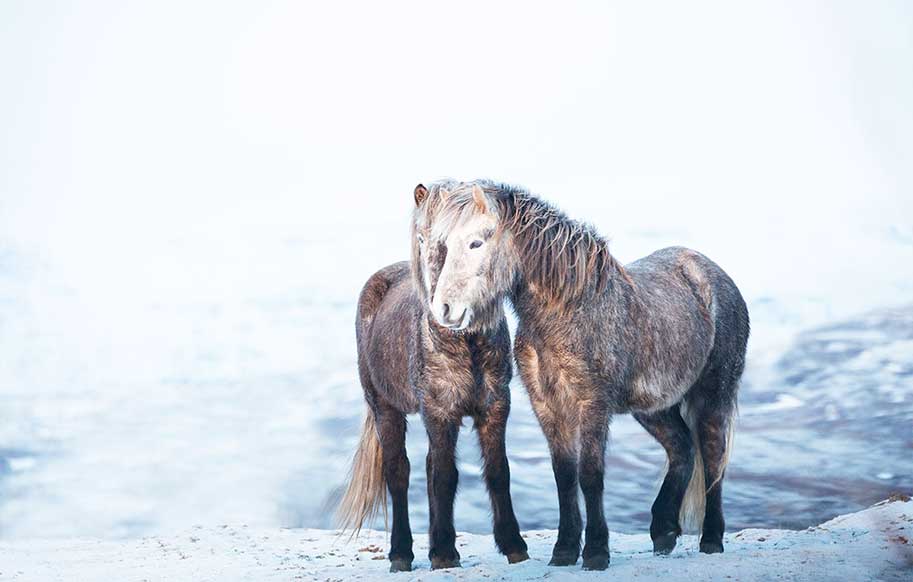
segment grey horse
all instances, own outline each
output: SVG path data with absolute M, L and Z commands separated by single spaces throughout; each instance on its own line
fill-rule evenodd
M 743 371 L 750 324 L 746 305 L 734 282 L 719 266 L 698 252 L 678 247 L 663 249 L 625 266 L 613 259 L 606 241 L 590 226 L 569 218 L 558 209 L 522 189 L 487 181 L 465 182 L 444 181 L 432 184 L 415 220 L 431 260 L 423 282 L 429 288 L 428 309 L 439 317 L 459 317 L 462 326 L 499 309 L 505 298 L 513 305 L 519 320 L 514 347 L 515 360 L 550 449 L 560 508 L 559 532 L 550 564 L 574 565 L 580 556 L 582 522 L 578 504 L 578 485 L 583 492 L 587 516 L 583 567 L 603 570 L 609 563 L 608 532 L 603 509 L 604 461 L 609 423 L 615 413 L 630 413 L 667 450 L 668 469 L 652 510 L 651 534 L 655 554 L 671 553 L 686 521 L 694 522 L 701 530 L 700 551 L 707 553 L 723 552 L 722 486 L 732 439 L 739 381 Z

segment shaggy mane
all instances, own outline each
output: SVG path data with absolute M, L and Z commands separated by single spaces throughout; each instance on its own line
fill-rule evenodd
M 560 301 L 574 300 L 590 290 L 598 292 L 604 290 L 617 272 L 626 278 L 623 268 L 609 252 L 608 243 L 591 225 L 571 219 L 554 206 L 521 188 L 485 180 L 462 182 L 448 180 L 434 183 L 429 190 L 429 195 L 419 210 L 420 222 L 431 226 L 431 234 L 436 238 L 443 238 L 457 225 L 477 211 L 472 196 L 472 186 L 479 185 L 488 198 L 490 208 L 498 214 L 500 227 L 510 231 L 521 263 L 517 266 L 524 277 L 539 290 Z
M 589 290 L 600 292 L 606 288 L 615 273 L 623 273 L 623 269 L 609 252 L 608 242 L 589 224 L 571 219 L 554 206 L 522 189 L 497 185 L 492 185 L 499 193 L 499 201 L 508 211 L 507 224 L 514 237 L 524 272 L 528 280 L 557 300 L 568 301 L 578 298 Z

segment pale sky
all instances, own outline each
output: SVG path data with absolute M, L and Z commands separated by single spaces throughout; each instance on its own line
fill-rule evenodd
M 840 244 L 847 233 L 891 230 L 913 237 L 913 9 L 907 2 L 628 2 L 534 3 L 79 2 L 6 1 L 0 7 L 0 128 L 0 236 L 69 259 L 153 245 L 159 239 L 215 220 L 240 228 L 249 220 L 297 225 L 369 223 L 406 217 L 414 183 L 443 177 L 500 179 L 532 188 L 578 216 L 594 220 L 613 239 L 626 228 L 672 232 L 680 226 L 740 238 L 745 248 L 810 230 L 797 246 Z

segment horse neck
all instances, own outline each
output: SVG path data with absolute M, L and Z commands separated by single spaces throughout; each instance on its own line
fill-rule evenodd
M 517 199 L 510 230 L 512 234 L 516 260 L 516 282 L 509 296 L 519 314 L 530 309 L 545 313 L 572 309 L 584 302 L 590 301 L 617 287 L 619 282 L 630 281 L 622 267 L 609 252 L 608 244 L 589 227 L 568 217 L 540 201 L 530 197 Z

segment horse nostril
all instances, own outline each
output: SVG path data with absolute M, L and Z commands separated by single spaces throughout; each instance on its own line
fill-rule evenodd
M 450 308 L 449 304 L 445 303 L 442 306 L 442 319 L 446 321 L 448 320 L 448 316 L 450 312 Z

